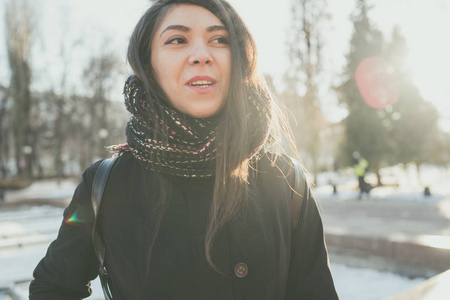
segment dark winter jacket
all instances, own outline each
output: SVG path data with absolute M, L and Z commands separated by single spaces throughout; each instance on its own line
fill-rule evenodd
M 329 268 L 326 248 L 324 242 L 322 222 L 314 199 L 310 197 L 304 200 L 298 225 L 293 229 L 291 221 L 292 191 L 289 186 L 293 184 L 294 179 L 292 167 L 283 157 L 279 157 L 276 166 L 272 166 L 265 155 L 258 163 L 259 173 L 252 172 L 249 181 L 253 191 L 250 196 L 253 201 L 250 208 L 233 219 L 215 238 L 212 251 L 212 260 L 222 274 L 212 269 L 205 259 L 204 242 L 208 214 L 213 193 L 214 178 L 174 178 L 168 196 L 168 203 L 151 256 L 148 275 L 147 270 L 149 240 L 154 228 L 154 217 L 162 191 L 156 174 L 141 167 L 131 154 L 123 154 L 112 169 L 104 195 L 98 225 L 107 248 L 106 257 L 107 266 L 112 278 L 112 292 L 115 299 L 190 300 L 232 300 L 284 300 L 331 300 L 338 299 Z M 98 162 L 84 172 L 82 181 L 76 190 L 71 203 L 64 213 L 64 219 L 57 238 L 50 246 L 46 255 L 36 267 L 30 289 L 30 299 L 78 299 L 88 297 L 90 293 L 89 282 L 97 276 L 98 264 L 91 242 L 93 215 L 90 199 L 90 191 Z

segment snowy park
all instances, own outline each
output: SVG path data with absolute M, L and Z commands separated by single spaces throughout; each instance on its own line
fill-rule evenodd
M 220 293 L 212 283 L 211 269 L 196 270 L 203 263 L 184 255 L 204 254 L 210 266 L 215 270 L 212 257 L 227 258 L 214 252 L 213 239 L 223 233 L 223 243 L 233 241 L 226 230 L 235 225 L 237 233 L 248 233 L 245 246 L 215 247 L 223 252 L 242 251 L 255 260 L 250 267 L 243 262 L 235 262 L 235 276 L 264 275 L 270 285 L 252 277 L 258 287 L 277 288 L 281 299 L 292 293 L 304 296 L 306 288 L 336 298 L 331 276 L 341 300 L 449 300 L 450 290 L 450 91 L 447 79 L 450 66 L 450 39 L 446 38 L 450 24 L 450 0 L 408 0 L 386 1 L 364 0 L 297 0 L 265 1 L 258 0 L 178 1 L 135 0 L 124 1 L 4 0 L 0 6 L 0 41 L 0 134 L 0 300 L 28 300 L 28 290 L 34 269 L 54 240 L 84 169 L 114 153 L 121 159 L 131 159 L 115 173 L 117 191 L 105 190 L 117 197 L 118 214 L 105 214 L 110 223 L 100 221 L 108 249 L 109 267 L 116 262 L 121 265 L 111 273 L 123 275 L 123 284 L 116 284 L 118 295 L 140 294 L 139 288 L 180 294 L 171 298 L 188 298 L 179 283 L 207 295 L 237 295 L 234 288 Z M 289 187 L 305 186 L 300 164 L 284 175 L 289 165 L 264 163 L 271 152 L 283 152 L 301 159 L 323 223 L 313 203 L 290 192 Z M 190 282 L 197 275 L 201 288 L 184 280 L 171 281 L 182 273 L 175 259 L 193 264 L 183 267 Z M 71 231 L 63 237 L 71 243 L 68 249 L 80 257 L 76 234 Z M 104 299 L 99 279 L 93 281 L 91 300 Z M 91 196 L 96 214 L 97 179 L 90 188 L 77 190 Z M 43 273 L 56 275 L 57 280 L 42 280 L 60 287 L 61 275 L 49 267 L 42 267 Z M 148 254 L 147 277 L 141 277 L 142 259 L 133 252 Z M 271 298 L 266 290 L 243 284 L 254 298 L 255 293 Z M 182 201 L 179 214 L 169 212 L 171 198 Z M 148 273 L 164 283 L 174 282 L 177 288 L 165 288 L 149 279 Z M 255 218 L 244 215 L 250 203 L 259 205 Z M 150 260 L 155 244 L 167 258 Z M 325 267 L 326 262 L 322 231 L 325 239 L 332 276 Z M 85 268 L 64 251 L 63 261 Z M 260 227 L 240 225 L 240 214 Z M 277 250 L 283 248 L 278 258 L 256 242 Z M 267 184 L 251 177 L 259 173 L 267 173 Z M 127 245 L 130 251 L 125 260 L 115 258 L 111 253 L 121 256 Z M 94 178 L 108 178 L 108 174 L 91 169 Z M 65 272 L 67 268 L 52 257 L 48 259 Z M 118 239 L 106 240 L 109 233 L 118 233 Z M 131 225 L 122 231 L 109 225 Z M 133 212 L 126 215 L 122 205 L 129 205 Z M 281 270 L 278 275 L 256 270 Z M 175 234 L 172 224 L 185 231 Z M 254 269 L 270 262 L 274 267 Z M 154 270 L 167 271 L 167 278 Z M 306 273 L 311 278 L 297 280 Z M 148 229 L 149 235 L 136 235 Z M 122 274 L 122 263 L 129 271 Z M 309 282 L 320 283 L 320 290 Z M 271 284 L 275 278 L 283 284 Z M 141 202 L 150 209 L 141 209 Z

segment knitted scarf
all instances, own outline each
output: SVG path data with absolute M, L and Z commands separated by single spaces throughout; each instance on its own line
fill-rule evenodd
M 194 118 L 179 112 L 163 100 L 151 98 L 136 75 L 132 75 L 127 80 L 124 87 L 125 106 L 132 115 L 129 120 L 126 127 L 127 144 L 109 146 L 112 152 L 121 153 L 130 151 L 137 160 L 147 169 L 171 175 L 186 177 L 207 177 L 215 175 L 215 161 L 217 148 L 216 133 L 218 126 L 219 117 L 215 117 L 202 119 Z M 259 102 L 251 97 L 247 100 L 251 104 L 247 119 L 252 133 L 250 144 L 249 159 L 255 157 L 262 149 L 267 139 L 270 119 L 269 106 L 269 98 Z M 160 138 L 162 135 L 168 137 L 165 142 Z M 160 134 L 156 134 L 159 130 Z

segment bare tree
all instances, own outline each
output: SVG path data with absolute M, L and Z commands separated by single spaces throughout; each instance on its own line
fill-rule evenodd
M 0 86 L 0 170 L 2 177 L 7 178 L 9 171 L 8 173 L 7 163 L 10 151 L 9 143 L 10 133 L 8 124 L 10 120 L 8 116 L 9 108 L 8 110 L 9 89 L 4 87 Z
M 73 104 L 71 100 L 70 89 L 71 91 L 70 83 L 68 79 L 69 73 L 72 69 L 71 64 L 73 57 L 73 51 L 81 44 L 81 40 L 67 41 L 63 38 L 60 45 L 60 57 L 62 64 L 62 69 L 60 75 L 60 80 L 57 84 L 59 85 L 57 89 L 59 91 L 56 96 L 56 109 L 55 124 L 53 132 L 53 136 L 55 140 L 54 147 L 55 152 L 54 159 L 54 164 L 57 178 L 64 177 L 65 161 L 63 158 L 67 141 L 72 121 L 71 111 L 71 107 Z M 66 24 L 62 26 L 68 26 Z
M 90 98 L 88 110 L 90 125 L 86 133 L 86 137 L 89 141 L 87 144 L 87 154 L 88 164 L 95 157 L 105 157 L 107 154 L 104 148 L 109 134 L 108 105 L 107 97 L 110 90 L 115 83 L 114 79 L 118 70 L 118 60 L 108 41 L 104 40 L 101 52 L 91 57 L 84 71 L 84 77 Z
M 10 94 L 13 100 L 11 105 L 12 121 L 12 126 L 14 137 L 14 147 L 17 170 L 20 176 L 31 177 L 32 173 L 32 163 L 31 154 L 33 150 L 32 145 L 30 121 L 31 99 L 30 87 L 32 74 L 30 66 L 31 51 L 36 31 L 36 14 L 34 9 L 27 0 L 15 0 L 7 2 L 5 12 L 6 43 L 8 54 L 9 65 L 11 71 Z
M 319 133 L 324 126 L 325 121 L 321 111 L 321 105 L 319 97 L 319 81 L 322 70 L 322 56 L 323 40 L 321 35 L 321 31 L 324 21 L 329 17 L 326 13 L 326 0 L 294 0 L 291 7 L 292 15 L 292 22 L 289 46 L 289 54 L 291 62 L 290 68 L 286 74 L 286 79 L 288 86 L 283 96 L 287 105 L 292 111 L 296 120 L 292 125 L 293 130 L 299 149 L 304 151 L 306 155 L 305 162 L 309 161 L 312 166 L 312 171 L 316 177 L 319 166 L 318 162 L 319 148 L 320 144 Z

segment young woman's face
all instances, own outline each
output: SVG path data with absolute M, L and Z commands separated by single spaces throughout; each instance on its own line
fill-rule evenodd
M 229 43 L 229 36 L 227 30 L 222 23 L 213 13 L 202 7 L 189 4 L 180 4 L 171 8 L 155 32 L 151 46 L 151 62 L 157 81 L 168 97 L 172 105 L 178 110 L 196 118 L 204 118 L 212 116 L 219 112 L 223 106 L 228 95 L 231 73 L 231 53 Z

